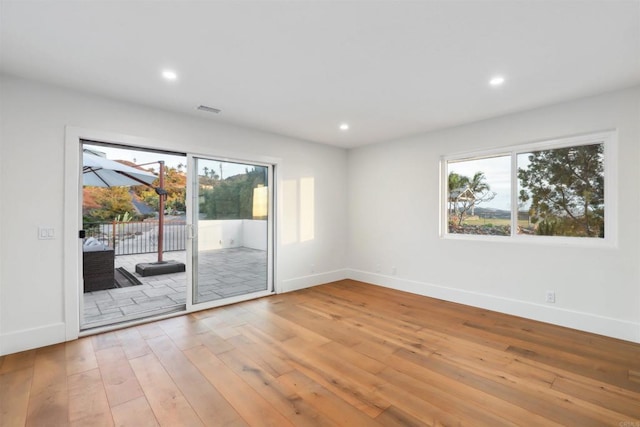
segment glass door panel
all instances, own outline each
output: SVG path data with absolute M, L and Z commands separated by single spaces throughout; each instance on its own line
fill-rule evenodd
M 186 154 L 145 149 L 86 140 L 82 140 L 82 195 L 81 200 L 82 228 L 85 232 L 82 247 L 82 275 L 80 309 L 80 329 L 84 330 L 132 321 L 186 310 L 187 288 L 187 276 L 185 269 L 187 241 L 185 232 L 187 176 L 185 169 Z M 165 195 L 161 203 L 160 193 Z
M 240 163 L 193 157 L 194 172 L 193 217 L 194 237 L 192 241 L 193 265 L 193 304 L 203 303 L 272 290 L 271 272 L 270 193 L 271 166 Z

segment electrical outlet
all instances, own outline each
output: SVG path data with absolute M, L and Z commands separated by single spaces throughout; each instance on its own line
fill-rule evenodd
M 394 265 L 391 270 L 391 274 L 394 275 L 398 274 L 397 273 L 397 269 Z
M 310 267 L 310 273 L 315 273 L 315 264 L 311 264 Z
M 556 301 L 556 296 L 555 291 L 546 291 L 545 296 L 545 301 L 548 303 L 555 303 Z

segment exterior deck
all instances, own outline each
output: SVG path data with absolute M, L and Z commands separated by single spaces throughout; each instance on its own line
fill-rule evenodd
M 186 303 L 186 295 L 187 277 L 185 272 L 143 277 L 135 273 L 135 264 L 153 262 L 158 258 L 156 254 L 119 255 L 115 256 L 115 268 L 123 267 L 137 278 L 143 284 L 135 286 L 89 292 L 84 294 L 82 330 L 115 323 L 183 310 Z M 266 253 L 260 250 L 241 247 L 204 251 L 200 251 L 198 262 L 199 269 L 197 298 L 199 302 L 210 301 L 265 290 L 267 286 L 267 272 Z M 186 262 L 186 251 L 178 251 L 164 253 L 164 259 Z

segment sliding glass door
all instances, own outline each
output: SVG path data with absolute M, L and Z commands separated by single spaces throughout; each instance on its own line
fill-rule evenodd
M 69 230 L 77 227 L 79 240 L 65 242 L 65 255 L 74 258 L 64 272 L 69 284 L 65 291 L 69 308 L 65 314 L 69 317 L 78 316 L 80 333 L 107 327 L 124 326 L 147 319 L 200 310 L 269 295 L 274 292 L 274 170 L 277 159 L 263 158 L 259 161 L 231 161 L 153 148 L 154 142 L 122 135 L 73 128 L 67 136 L 65 160 L 76 169 L 65 178 L 65 196 L 78 201 L 67 214 Z M 77 333 L 71 327 L 69 334 Z
M 217 305 L 218 301 L 228 302 L 269 293 L 273 291 L 272 268 L 272 165 L 241 163 L 191 156 L 189 160 L 191 175 L 191 213 L 190 217 L 192 274 L 192 304 L 202 304 Z

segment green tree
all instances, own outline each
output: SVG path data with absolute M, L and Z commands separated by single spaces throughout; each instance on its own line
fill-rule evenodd
M 450 192 L 457 190 L 461 190 L 467 186 L 469 182 L 469 178 L 458 174 L 454 172 L 450 172 L 448 176 L 448 187 Z
M 448 176 L 448 191 L 449 213 L 451 215 L 455 215 L 458 210 L 458 196 L 466 187 L 468 183 L 469 179 L 454 172 L 450 172 Z
M 177 168 L 165 166 L 165 174 L 164 187 L 167 192 L 167 198 L 165 202 L 165 209 L 170 212 L 175 211 L 185 212 L 186 208 L 186 174 Z M 159 178 L 152 183 L 153 188 L 142 186 L 133 187 L 136 194 L 142 201 L 157 210 L 159 205 L 159 197 L 155 189 L 159 184 Z
M 496 193 L 490 191 L 490 186 L 486 181 L 485 172 L 477 171 L 472 178 L 460 175 L 454 172 L 450 172 L 448 178 L 449 195 L 448 196 L 450 217 L 457 217 L 457 226 L 461 226 L 464 220 L 469 214 L 473 215 L 475 207 L 481 203 L 487 202 L 493 199 Z
M 90 221 L 112 221 L 117 217 L 134 211 L 134 209 L 128 187 L 121 187 L 99 188 L 97 186 L 93 192 L 93 197 L 98 208 L 91 209 L 84 218 Z
M 200 207 L 200 212 L 204 213 L 207 219 L 253 219 L 253 194 L 256 187 L 267 185 L 266 178 L 266 169 L 261 167 L 255 167 L 250 170 L 246 170 L 244 174 L 239 174 L 217 182 L 213 188 L 203 188 L 201 191 L 203 198 Z
M 530 204 L 529 212 L 532 223 L 537 224 L 537 234 L 589 237 L 604 237 L 604 144 L 593 144 L 582 146 L 560 148 L 533 152 L 528 155 L 529 164 L 525 167 L 517 169 L 521 188 L 518 196 L 521 202 Z
M 486 194 L 490 192 L 490 186 L 486 181 L 486 177 L 484 173 L 479 171 L 475 173 L 471 179 L 467 179 L 468 183 L 467 182 L 468 187 L 474 195 L 482 195 Z M 494 195 L 490 197 L 493 199 Z

